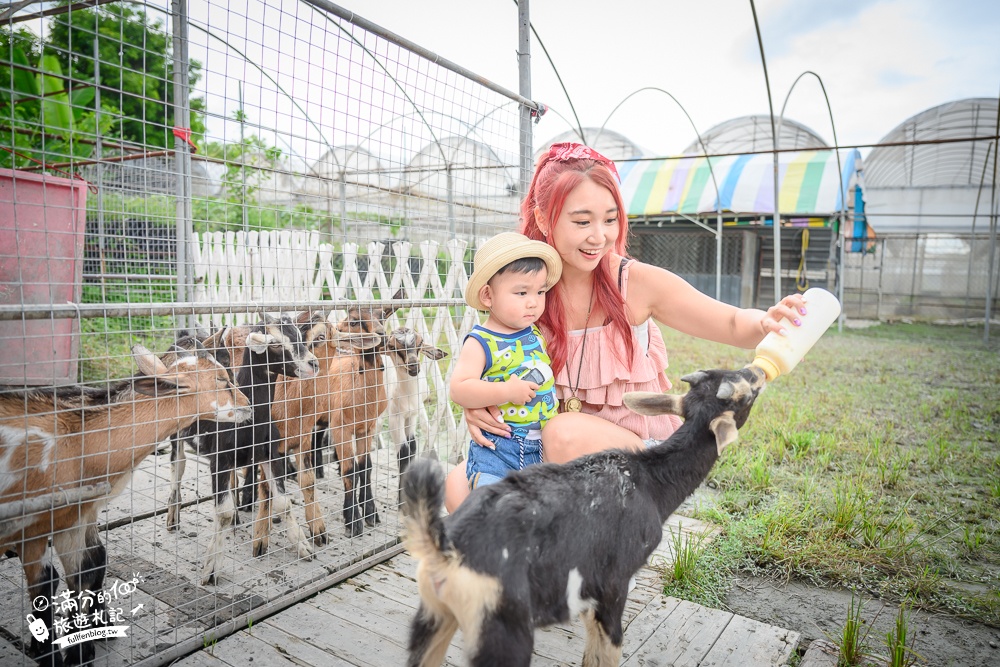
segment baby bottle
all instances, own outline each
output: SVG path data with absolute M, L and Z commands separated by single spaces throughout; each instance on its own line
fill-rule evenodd
M 780 321 L 787 334 L 783 336 L 775 332 L 768 333 L 756 348 L 752 364 L 762 369 L 765 373 L 767 381 L 771 381 L 780 375 L 789 373 L 812 347 L 820 337 L 838 317 L 841 311 L 841 306 L 838 300 L 832 293 L 820 288 L 810 288 L 803 293 L 807 314 L 800 316 L 801 326 L 795 326 L 785 318 Z

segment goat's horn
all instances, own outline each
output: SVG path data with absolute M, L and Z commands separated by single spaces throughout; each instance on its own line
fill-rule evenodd
M 731 382 L 724 382 L 721 383 L 717 392 L 717 398 L 723 400 L 727 399 L 732 398 L 735 392 L 735 385 Z
M 696 371 L 682 377 L 681 380 L 687 383 L 692 386 L 694 386 L 704 380 L 709 375 L 704 371 Z

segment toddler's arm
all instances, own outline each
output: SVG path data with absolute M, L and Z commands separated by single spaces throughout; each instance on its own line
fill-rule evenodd
M 534 398 L 538 385 L 513 376 L 504 382 L 489 382 L 481 378 L 486 364 L 486 355 L 481 345 L 475 339 L 467 338 L 459 354 L 449 385 L 450 400 L 465 408 L 480 408 L 510 403 L 522 405 Z

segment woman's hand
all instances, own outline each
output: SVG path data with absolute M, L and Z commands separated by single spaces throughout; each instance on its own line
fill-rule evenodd
M 482 434 L 484 430 L 499 436 L 507 437 L 511 434 L 509 426 L 502 421 L 498 407 L 493 406 L 485 408 L 465 408 L 464 413 L 470 436 L 475 443 L 493 450 L 495 445 Z
M 776 304 L 767 310 L 760 322 L 764 336 L 773 331 L 786 336 L 785 325 L 781 320 L 786 319 L 795 326 L 801 326 L 801 316 L 807 314 L 807 305 L 801 294 L 791 294 L 783 298 Z

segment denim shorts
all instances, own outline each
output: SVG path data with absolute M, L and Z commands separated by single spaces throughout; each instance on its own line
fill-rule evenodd
M 474 442 L 470 443 L 468 459 L 465 465 L 470 488 L 473 489 L 499 481 L 505 477 L 508 473 L 542 461 L 542 444 L 540 439 L 529 439 L 525 437 L 526 432 L 514 430 L 509 437 L 497 436 L 484 431 L 483 435 L 494 444 L 495 449 L 486 448 Z

